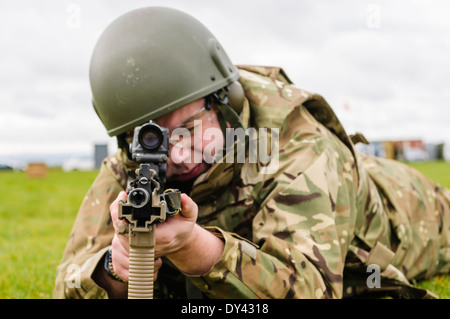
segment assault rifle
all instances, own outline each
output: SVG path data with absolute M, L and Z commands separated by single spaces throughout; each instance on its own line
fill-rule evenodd
M 164 190 L 164 185 L 166 178 L 166 162 L 169 155 L 169 147 L 168 130 L 151 121 L 150 122 L 135 128 L 131 148 L 132 158 L 141 165 L 136 171 L 135 176 L 129 183 L 127 191 L 128 195 L 127 199 L 119 201 L 119 219 L 126 219 L 129 223 L 128 230 L 130 247 L 129 264 L 128 299 L 153 299 L 155 229 L 157 223 L 165 221 L 168 216 L 177 214 L 181 209 L 180 191 L 171 189 Z

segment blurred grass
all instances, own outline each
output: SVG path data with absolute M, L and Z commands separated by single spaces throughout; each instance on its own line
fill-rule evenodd
M 0 206 L 0 298 L 15 298 L 19 299 L 34 298 L 51 298 L 56 270 L 61 258 L 79 207 L 88 189 L 98 173 L 97 171 L 87 172 L 64 172 L 58 169 L 50 169 L 46 178 L 29 179 L 24 172 L 0 172 L 0 191 L 1 195 Z
M 404 163 L 418 170 L 430 179 L 435 182 L 447 188 L 450 188 L 450 162 L 440 161 L 434 161 L 430 162 L 416 162 L 412 163 L 410 162 Z
M 98 172 L 64 172 L 59 169 L 50 169 L 46 178 L 38 179 L 29 179 L 24 172 L 0 171 L 0 226 L 0 298 L 33 299 L 51 298 L 56 271 L 81 202 Z M 440 162 L 428 162 L 424 163 L 406 163 L 423 172 L 428 177 L 446 187 L 450 189 L 450 163 Z M 419 287 L 425 288 L 446 299 L 450 299 L 450 275 L 444 275 L 435 277 L 427 281 L 415 283 Z

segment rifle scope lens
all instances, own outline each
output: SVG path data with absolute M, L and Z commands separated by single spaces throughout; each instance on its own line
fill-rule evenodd
M 157 126 L 151 123 L 144 125 L 139 132 L 139 142 L 142 146 L 148 150 L 153 150 L 159 148 L 163 141 L 163 134 L 160 128 Z

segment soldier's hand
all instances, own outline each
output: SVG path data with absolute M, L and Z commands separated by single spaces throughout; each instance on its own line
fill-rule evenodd
M 115 232 L 112 242 L 112 258 L 113 270 L 118 276 L 128 282 L 129 276 L 129 252 L 130 248 L 129 244 L 128 227 L 128 222 L 124 220 L 118 220 L 119 200 L 128 198 L 126 192 L 120 192 L 118 196 L 114 202 L 110 206 L 110 212 L 113 225 Z M 156 258 L 154 266 L 155 280 L 157 276 L 157 272 L 161 266 L 162 262 L 160 258 Z
M 165 222 L 156 225 L 156 233 L 155 256 L 167 256 L 177 268 L 185 273 L 193 275 L 200 275 L 204 274 L 218 261 L 222 254 L 224 246 L 224 242 L 220 239 L 204 228 L 196 224 L 198 213 L 198 206 L 190 197 L 185 194 L 181 194 L 182 211 L 178 214 L 167 218 Z
M 224 245 L 223 241 L 197 224 L 198 207 L 194 201 L 186 194 L 182 194 L 181 198 L 182 210 L 178 215 L 168 217 L 165 222 L 157 224 L 155 234 L 156 238 L 155 249 L 155 280 L 158 271 L 162 264 L 160 256 L 166 256 L 183 272 L 193 275 L 200 275 L 206 273 L 217 261 L 220 257 L 222 253 Z M 128 196 L 125 192 L 121 192 L 115 201 L 110 205 L 111 217 L 114 225 L 115 233 L 112 243 L 112 260 L 114 272 L 124 280 L 128 280 L 129 276 L 129 248 L 128 234 L 122 231 L 128 227 L 127 222 L 118 219 L 118 204 L 120 199 L 124 199 Z
M 157 224 L 156 229 L 156 235 L 155 256 L 168 256 L 186 248 L 192 239 L 194 226 L 196 225 L 198 210 L 197 204 L 186 194 L 181 194 L 181 202 L 182 208 L 181 212 L 175 215 L 168 217 L 165 222 Z

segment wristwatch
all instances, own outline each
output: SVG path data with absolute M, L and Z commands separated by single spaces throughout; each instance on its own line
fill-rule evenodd
M 113 269 L 112 260 L 112 247 L 110 247 L 105 254 L 104 261 L 104 268 L 108 275 L 112 278 L 120 282 L 127 282 L 124 280 L 115 273 Z

